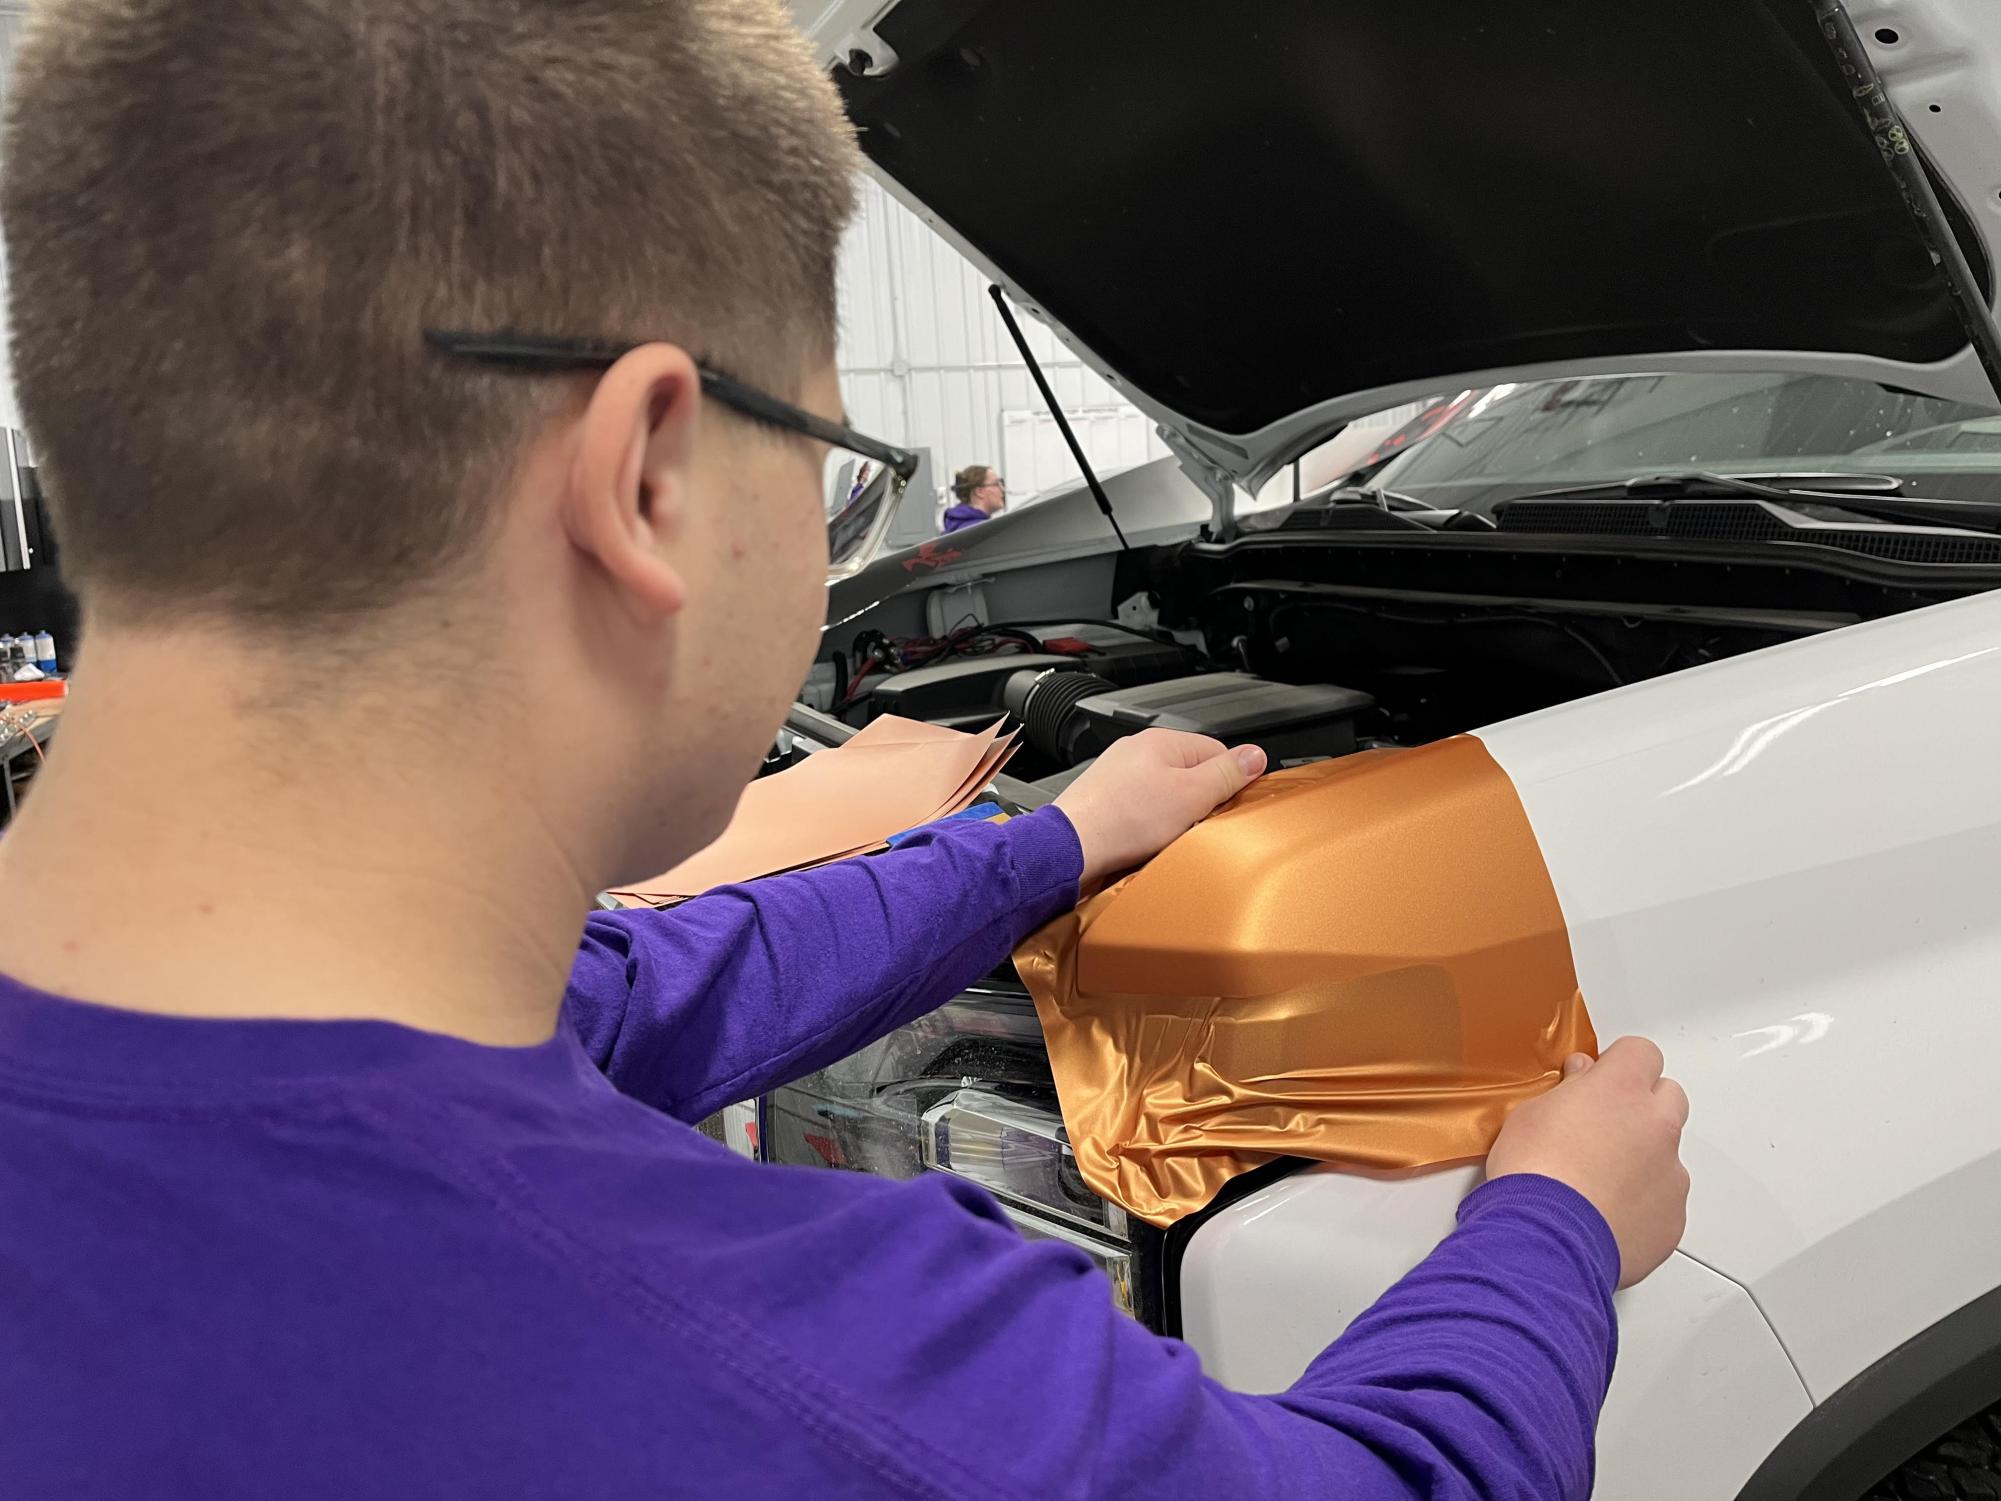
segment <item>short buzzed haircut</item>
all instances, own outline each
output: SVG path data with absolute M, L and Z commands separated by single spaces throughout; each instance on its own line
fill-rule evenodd
M 1 203 L 10 268 L 16 383 L 71 578 L 98 614 L 139 622 L 188 611 L 307 629 L 406 597 L 475 554 L 527 439 L 577 395 L 577 382 L 455 363 L 424 345 L 425 327 L 672 341 L 733 374 L 787 396 L 834 347 L 834 259 L 853 205 L 858 157 L 837 96 L 777 0 L 40 0 L 20 48 L 9 105 Z

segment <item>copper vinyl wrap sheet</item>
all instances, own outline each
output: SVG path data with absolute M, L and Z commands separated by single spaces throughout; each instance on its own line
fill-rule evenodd
M 1229 1179 L 1278 1156 L 1303 1156 L 1372 1171 L 1408 1170 L 1484 1157 L 1511 1107 L 1553 1085 L 1568 1054 L 1597 1051 L 1555 891 L 1514 787 L 1477 738 L 1463 737 L 1418 749 L 1353 756 L 1267 776 L 1158 857 L 1024 942 L 1015 959 L 1037 1005 L 1073 1150 L 1091 1188 L 1159 1226 L 1202 1208 Z

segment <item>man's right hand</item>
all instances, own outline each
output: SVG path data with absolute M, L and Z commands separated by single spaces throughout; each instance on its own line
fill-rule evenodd
M 1553 1091 L 1518 1107 L 1506 1121 L 1486 1164 L 1489 1179 L 1525 1172 L 1550 1177 L 1575 1189 L 1603 1214 L 1617 1242 L 1621 1259 L 1620 1287 L 1633 1286 L 1661 1265 L 1677 1245 L 1685 1227 L 1689 1177 L 1679 1158 L 1680 1139 L 1690 1108 L 1680 1084 L 1663 1077 L 1664 1059 L 1658 1047 L 1644 1038 L 1626 1037 L 1607 1047 L 1595 1062 L 1579 1053 L 1565 1063 L 1564 1078 Z
M 1227 749 L 1221 742 L 1198 734 L 1154 728 L 1116 741 L 1054 801 L 1071 823 L 1084 854 L 1083 881 L 1087 886 L 1149 860 L 1266 770 L 1266 754 L 1255 746 Z

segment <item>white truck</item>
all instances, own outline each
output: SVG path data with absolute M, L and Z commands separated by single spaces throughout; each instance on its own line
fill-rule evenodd
M 1178 462 L 1125 473 L 929 548 L 882 557 L 835 583 L 827 641 L 838 715 L 796 711 L 794 734 L 834 740 L 880 712 L 963 724 L 1012 712 L 1029 746 L 1000 791 L 1023 806 L 1046 800 L 1094 745 L 1151 722 L 1206 730 L 1305 760 L 1475 736 L 1515 789 L 1561 907 L 1576 976 L 1599 1036 L 1651 1035 L 1694 1102 L 1684 1153 L 1695 1183 L 1681 1252 L 1620 1302 L 1621 1358 L 1601 1432 L 1598 1495 L 1612 1498 L 1973 1497 L 2001 1494 L 2001 929 L 2001 776 L 2001 449 L 1991 247 L 2001 229 L 2001 18 L 1970 0 L 1911 0 L 1844 13 L 1829 0 L 1692 0 L 1666 11 L 1535 0 L 1516 5 L 838 2 L 802 6 L 883 182 L 1157 421 Z M 989 1185 L 1026 1230 L 1084 1246 L 1133 1315 L 1188 1341 L 1226 1384 L 1276 1390 L 1445 1233 L 1475 1168 L 1383 1177 L 1329 1162 L 1275 1161 L 1162 1230 L 1093 1192 L 1076 1169 L 1033 1006 L 1010 975 L 758 1106 L 761 1150 L 774 1159 L 885 1173 L 960 1172 Z M 1341 484 L 1247 515 L 1244 504 L 1351 419 L 1431 396 L 1453 405 L 1421 440 Z M 854 683 L 852 663 L 965 618 L 1031 634 L 1045 653 L 967 655 Z M 1201 896 L 1222 908 L 1353 899 L 1274 876 Z

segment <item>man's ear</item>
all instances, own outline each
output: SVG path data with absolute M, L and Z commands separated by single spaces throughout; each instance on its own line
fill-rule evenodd
M 625 355 L 600 379 L 583 416 L 575 458 L 564 498 L 564 525 L 573 545 L 593 559 L 617 587 L 623 604 L 643 617 L 661 618 L 678 612 L 686 600 L 685 580 L 667 541 L 685 528 L 691 497 L 696 422 L 702 398 L 698 368 L 687 353 L 674 345 L 648 344 Z

